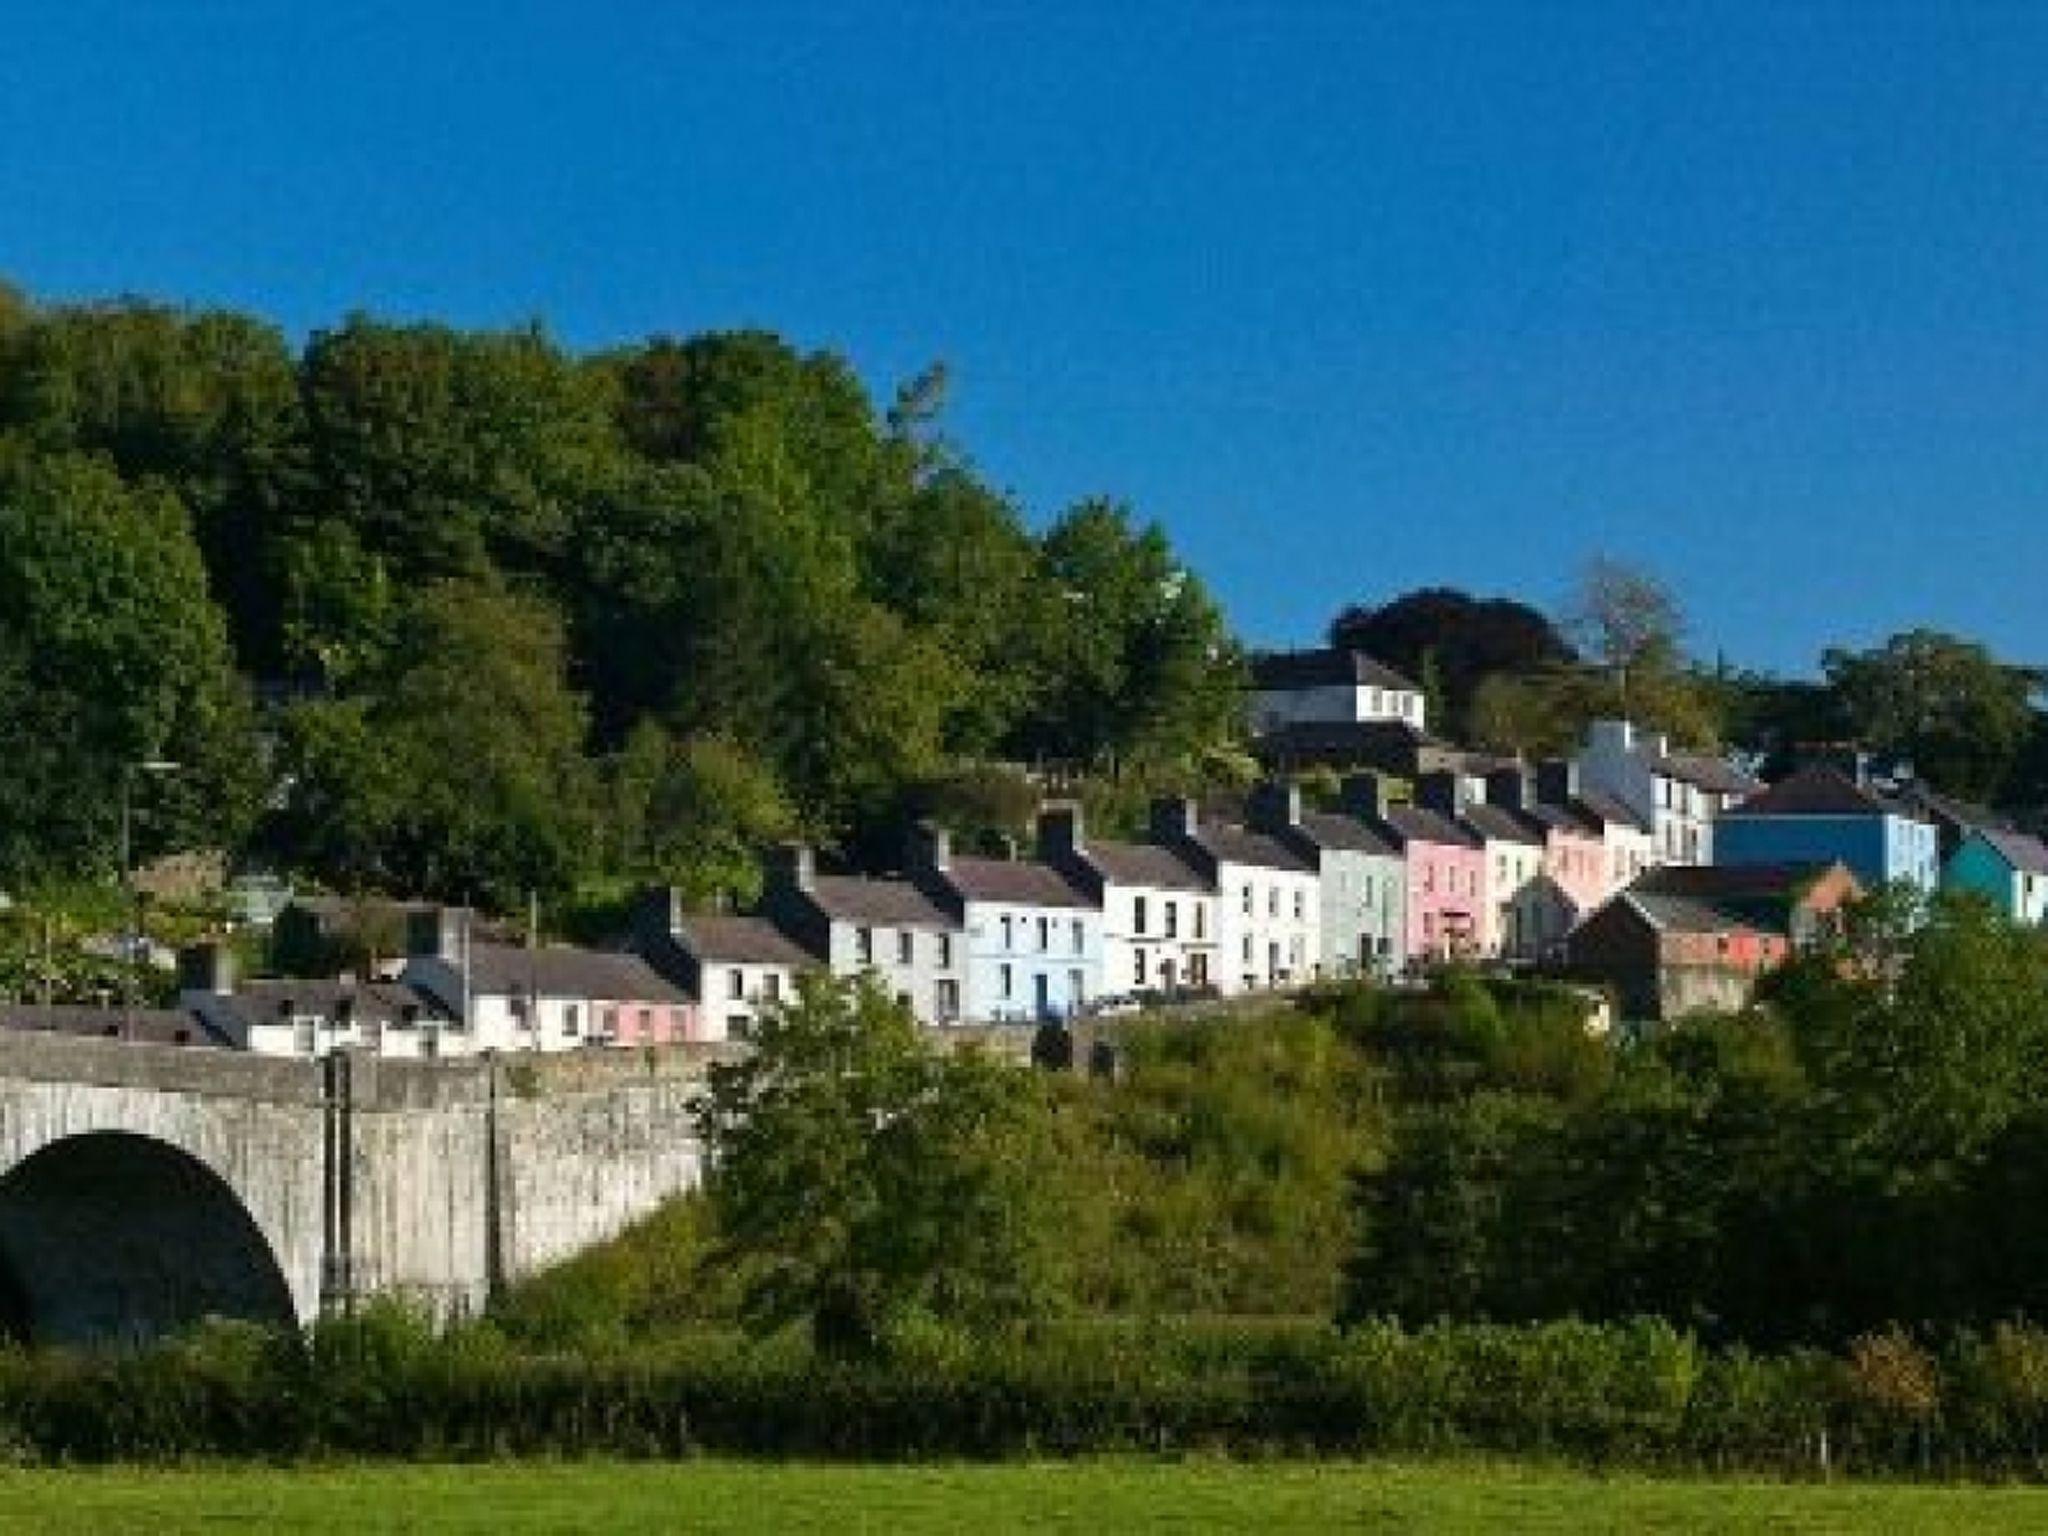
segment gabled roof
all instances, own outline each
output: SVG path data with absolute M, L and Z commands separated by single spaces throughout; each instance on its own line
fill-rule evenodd
M 222 996 L 212 1005 L 248 1026 L 271 1025 L 298 1017 L 335 1018 L 345 1013 L 363 1023 L 391 1024 L 410 1019 L 445 1017 L 444 1009 L 424 991 L 399 982 L 290 978 L 252 978 L 238 984 L 232 993 Z M 491 947 L 478 944 L 471 958 Z
M 1987 844 L 2015 872 L 2048 876 L 2048 844 L 2030 834 L 1998 828 L 1978 827 L 1970 836 Z
M 1315 873 L 1315 866 L 1278 838 L 1226 823 L 1204 823 L 1197 832 L 1194 840 L 1218 861 L 1295 873 Z
M 468 972 L 473 993 L 516 996 L 532 991 L 547 997 L 585 998 L 614 1002 L 685 1003 L 686 995 L 664 979 L 638 955 L 565 946 L 526 947 L 478 943 L 470 949 Z
M 230 1043 L 195 1013 L 181 1009 L 137 1008 L 131 1011 L 115 1006 L 18 1003 L 0 1003 L 0 1030 L 55 1033 L 73 1036 L 122 1039 L 137 1043 L 226 1048 Z
M 1665 865 L 1645 871 L 1620 895 L 1659 927 L 1677 931 L 1700 932 L 1747 930 L 1789 936 L 1794 914 L 1811 887 L 1842 865 L 1819 861 L 1747 866 L 1701 866 Z
M 1467 806 L 1464 819 L 1471 829 L 1489 841 L 1508 841 L 1541 846 L 1544 841 L 1543 831 L 1529 819 L 1509 809 L 1486 802 L 1475 802 Z
M 1404 847 L 1410 842 L 1421 841 L 1469 849 L 1482 847 L 1481 841 L 1472 831 L 1433 811 L 1411 805 L 1395 805 L 1387 807 L 1383 821 Z
M 1300 823 L 1301 831 L 1319 848 L 1387 857 L 1398 857 L 1399 850 L 1377 831 L 1358 817 L 1328 812 L 1304 811 Z
M 1581 801 L 1564 804 L 1532 799 L 1519 813 L 1545 831 L 1590 838 L 1599 838 L 1603 830 L 1600 819 L 1590 814 Z
M 1093 906 L 1089 898 L 1051 865 L 1036 861 L 954 856 L 939 876 L 967 901 L 1068 908 Z
M 1923 783 L 1916 781 L 1902 787 L 1893 798 L 1928 819 L 1964 833 L 1981 829 L 2012 830 L 2014 825 L 2010 819 L 1988 808 L 1940 794 Z
M 1199 893 L 1209 893 L 1213 888 L 1198 870 L 1171 849 L 1152 844 L 1090 839 L 1081 852 L 1113 884 L 1184 890 Z
M 1638 912 L 1655 928 L 1670 932 L 1719 933 L 1742 931 L 1759 931 L 1758 925 L 1741 915 L 1709 903 L 1678 896 L 1630 890 L 1622 893 L 1617 899 Z
M 1762 788 L 1761 782 L 1724 759 L 1705 754 L 1677 751 L 1668 751 L 1651 761 L 1651 771 L 1685 782 L 1710 793 L 1750 795 Z
M 1648 835 L 1653 829 L 1638 815 L 1618 799 L 1604 791 L 1589 787 L 1580 790 L 1574 801 L 1575 806 L 1597 823 L 1618 825 Z
M 818 875 L 806 894 L 829 918 L 862 926 L 913 927 L 953 929 L 960 925 L 915 884 L 904 880 L 838 875 Z
M 1251 669 L 1255 688 L 1276 691 L 1335 685 L 1365 685 L 1410 692 L 1419 692 L 1416 684 L 1401 674 L 1361 651 L 1333 648 L 1314 649 L 1256 654 L 1251 659 Z
M 1812 816 L 1885 816 L 1919 820 L 1924 819 L 1917 810 L 1859 783 L 1831 765 L 1815 764 L 1801 769 L 1770 788 L 1730 808 L 1724 815 L 1731 817 Z
M 818 959 L 765 917 L 722 914 L 684 916 L 675 934 L 676 942 L 701 962 L 736 964 L 776 965 L 798 968 L 819 964 Z

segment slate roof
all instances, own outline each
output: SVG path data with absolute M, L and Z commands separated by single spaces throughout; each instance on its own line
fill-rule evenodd
M 1837 866 L 1826 862 L 1799 862 L 1730 867 L 1666 865 L 1643 872 L 1621 895 L 1661 928 L 1687 932 L 1718 932 L 1742 929 L 1786 935 L 1791 931 L 1793 910 L 1808 887 Z
M 1601 819 L 1589 813 L 1583 802 L 1575 801 L 1567 805 L 1532 799 L 1520 814 L 1548 831 L 1552 830 L 1576 836 L 1598 838 L 1602 832 Z
M 2015 826 L 2010 819 L 1990 809 L 1940 794 L 1923 784 L 1915 782 L 1901 789 L 1895 798 L 1925 818 L 1966 832 L 1985 829 L 2010 831 Z
M 1917 820 L 1924 819 L 1916 809 L 1862 785 L 1829 765 L 1813 765 L 1798 771 L 1768 789 L 1744 801 L 1723 814 L 1733 817 L 1770 816 L 1891 816 Z
M 1468 805 L 1464 819 L 1470 828 L 1488 840 L 1517 842 L 1541 846 L 1544 841 L 1543 831 L 1532 820 L 1509 809 L 1486 802 L 1476 802 Z
M 806 896 L 831 919 L 861 926 L 954 929 L 960 925 L 916 885 L 903 880 L 820 874 Z
M 765 917 L 722 914 L 685 915 L 674 936 L 676 942 L 700 961 L 712 963 L 778 965 L 796 968 L 818 964 L 818 959 Z
M 1409 841 L 1424 841 L 1465 848 L 1478 848 L 1481 842 L 1471 831 L 1433 811 L 1410 805 L 1395 805 L 1387 807 L 1383 822 L 1398 836 L 1404 846 Z
M 1762 788 L 1761 782 L 1720 757 L 1679 751 L 1665 753 L 1651 762 L 1652 771 L 1683 781 L 1711 793 L 1750 795 Z
M 2048 876 L 2048 844 L 2030 834 L 1998 828 L 1978 827 L 1973 834 L 1990 845 L 2011 868 L 2018 872 Z
M 1250 659 L 1255 688 L 1277 691 L 1335 685 L 1365 685 L 1410 692 L 1420 691 L 1413 681 L 1361 651 L 1333 648 L 1261 653 Z
M 683 1003 L 689 1000 L 683 992 L 665 980 L 642 958 L 626 953 L 565 946 L 541 946 L 531 949 L 513 945 L 477 944 L 471 948 L 468 970 L 474 992 L 498 995 L 522 995 L 531 990 L 548 997 L 578 997 L 609 1001 Z
M 1618 799 L 1598 789 L 1586 788 L 1579 791 L 1573 804 L 1597 822 L 1618 824 L 1639 832 L 1647 833 L 1654 830 L 1633 811 Z
M 406 1019 L 409 1008 L 414 1018 L 443 1018 L 444 1010 L 430 995 L 408 984 L 378 981 L 358 982 L 327 979 L 253 978 L 238 984 L 233 992 L 218 999 L 214 1006 L 249 1025 L 270 1025 L 292 1017 L 334 1018 L 345 1011 L 362 1023 L 394 1024 Z M 477 945 L 475 953 L 480 956 L 487 946 Z
M 1278 838 L 1227 823 L 1201 824 L 1195 840 L 1218 861 L 1295 873 L 1316 873 L 1316 865 Z
M 1202 873 L 1171 849 L 1152 844 L 1090 839 L 1084 846 L 1083 853 L 1111 883 L 1208 893 L 1213 889 Z
M 1019 905 L 1074 908 L 1093 906 L 1088 897 L 1051 865 L 1037 861 L 953 856 L 941 877 L 966 900 Z
M 135 1008 L 130 1017 L 123 1008 L 86 1005 L 43 1005 L 31 1003 L 0 1003 L 0 1030 L 52 1033 L 83 1037 L 124 1039 L 139 1043 L 222 1048 L 231 1044 L 194 1013 L 180 1009 Z
M 1336 813 L 1308 811 L 1301 814 L 1301 830 L 1318 846 L 1326 849 L 1387 857 L 1399 857 L 1399 851 L 1384 837 L 1360 818 Z

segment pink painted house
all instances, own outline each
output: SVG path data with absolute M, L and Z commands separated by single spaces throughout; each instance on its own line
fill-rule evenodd
M 1402 855 L 1406 872 L 1407 956 L 1411 964 L 1477 957 L 1482 945 L 1486 878 L 1484 842 L 1467 828 L 1437 812 L 1389 799 L 1384 781 L 1376 775 L 1360 775 L 1345 782 L 1345 804 Z
M 403 981 L 436 1001 L 449 1020 L 437 1033 L 437 1055 L 466 1055 L 486 1050 L 551 1052 L 589 1047 L 633 1047 L 676 1043 L 701 1037 L 697 1004 L 636 955 L 555 945 L 525 946 L 469 941 L 466 914 L 437 908 L 416 920 Z
M 1523 893 L 1520 923 L 1526 942 L 1521 958 L 1538 959 L 1556 955 L 1567 935 L 1614 892 L 1611 861 L 1605 822 L 1578 798 L 1575 781 L 1558 779 L 1555 770 L 1571 771 L 1570 764 L 1556 763 L 1548 776 L 1519 767 L 1505 768 L 1487 775 L 1486 798 L 1497 814 L 1511 816 L 1533 830 L 1540 841 L 1540 872 Z

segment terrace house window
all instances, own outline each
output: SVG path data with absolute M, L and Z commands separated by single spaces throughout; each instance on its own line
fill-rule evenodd
M 914 934 L 908 930 L 903 930 L 898 937 L 898 960 L 901 965 L 909 965 L 913 962 L 914 950 Z
M 856 950 L 859 961 L 863 964 L 871 964 L 873 960 L 873 931 L 866 927 L 856 929 Z

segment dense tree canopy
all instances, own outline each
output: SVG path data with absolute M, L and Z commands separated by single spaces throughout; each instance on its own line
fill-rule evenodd
M 944 373 L 933 369 L 880 411 L 846 361 L 755 331 L 656 339 L 596 356 L 573 355 L 537 328 L 485 333 L 353 316 L 293 352 L 276 329 L 240 315 L 131 303 L 39 309 L 7 291 L 0 303 L 0 709 L 11 769 L 0 786 L 0 881 L 112 865 L 112 806 L 123 761 L 167 754 L 192 770 L 153 789 L 148 844 L 243 847 L 259 804 L 271 806 L 256 846 L 285 867 L 344 887 L 497 900 L 659 875 L 703 894 L 748 884 L 757 840 L 797 832 L 851 844 L 900 811 L 909 787 L 1005 758 L 1191 771 L 1233 742 L 1240 717 L 1237 651 L 1214 604 L 1158 532 L 1108 504 L 1087 503 L 1040 536 L 943 434 Z
M 1438 717 L 1441 728 L 1457 735 L 1466 727 L 1478 690 L 1491 677 L 1537 673 L 1576 661 L 1575 651 L 1554 624 L 1538 610 L 1509 598 L 1480 598 L 1450 587 L 1413 590 L 1377 607 L 1353 606 L 1340 613 L 1329 625 L 1330 643 L 1362 650 L 1422 683 L 1433 672 L 1442 690 Z
M 245 691 L 233 670 L 222 616 L 208 598 L 202 561 L 183 507 L 161 483 L 127 484 L 103 462 L 66 453 L 44 456 L 0 453 L 0 763 L 0 879 L 16 880 L 62 866 L 78 872 L 111 868 L 125 780 L 145 761 L 175 759 L 178 773 L 150 776 L 147 795 L 136 795 L 136 848 L 143 853 L 242 836 L 254 812 L 258 783 L 257 748 Z
M 1829 650 L 1822 666 L 1852 737 L 1875 749 L 1909 761 L 1917 771 L 1955 794 L 1989 800 L 2005 787 L 2026 745 L 2032 724 L 2031 699 L 2039 680 L 2026 670 L 2000 664 L 1984 646 L 1924 628 L 1896 635 L 1869 651 Z

